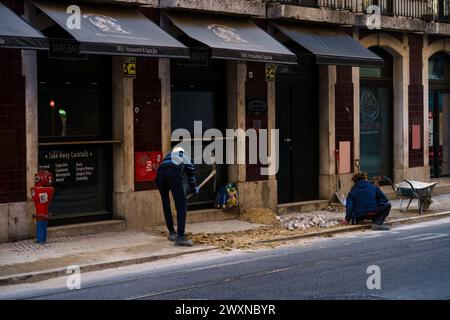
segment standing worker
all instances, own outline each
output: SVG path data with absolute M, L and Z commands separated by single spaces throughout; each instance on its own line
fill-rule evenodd
M 171 241 L 175 241 L 175 245 L 180 246 L 193 246 L 193 241 L 185 239 L 185 229 L 187 206 L 187 202 L 186 191 L 183 182 L 184 175 L 187 176 L 190 187 L 195 194 L 199 194 L 199 189 L 196 184 L 195 173 L 194 167 L 191 161 L 186 155 L 183 148 L 179 147 L 175 147 L 172 152 L 166 155 L 163 160 L 158 169 L 157 176 L 157 184 L 161 196 L 165 220 L 169 232 L 168 239 Z M 170 204 L 169 191 L 171 191 L 175 203 L 177 214 L 177 232 L 175 232 Z
M 391 204 L 379 187 L 376 186 L 369 182 L 365 173 L 358 173 L 353 176 L 352 180 L 354 185 L 348 196 L 346 204 L 346 215 L 345 220 L 341 223 L 346 224 L 351 222 L 357 225 L 360 221 L 367 220 L 373 221 L 372 230 L 389 230 L 388 226 L 384 225 L 385 220 L 389 214 L 391 209 Z

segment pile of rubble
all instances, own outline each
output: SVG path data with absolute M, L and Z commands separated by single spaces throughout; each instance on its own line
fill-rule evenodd
M 306 217 L 303 215 L 298 216 L 282 217 L 276 217 L 281 223 L 282 226 L 287 229 L 292 231 L 297 229 L 306 230 L 314 227 L 325 228 L 329 228 L 337 226 L 339 222 L 335 220 L 329 219 L 322 215 L 318 215 L 313 217 Z
M 270 225 L 277 225 L 278 223 L 278 218 L 276 214 L 271 210 L 267 208 L 251 208 L 253 209 L 248 209 L 243 212 L 240 217 L 241 220 L 247 221 L 252 223 Z

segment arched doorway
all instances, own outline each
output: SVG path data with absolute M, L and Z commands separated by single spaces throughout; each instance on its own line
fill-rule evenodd
M 448 124 L 450 123 L 450 58 L 445 52 L 438 52 L 429 58 L 429 157 L 430 173 L 431 177 L 439 177 L 450 176 L 450 129 Z
M 371 47 L 370 50 L 385 60 L 384 67 L 369 67 L 371 68 L 364 67 L 360 68 L 360 162 L 361 170 L 368 173 L 370 178 L 377 176 L 393 177 L 393 118 L 393 58 L 388 52 L 381 48 L 377 47 Z

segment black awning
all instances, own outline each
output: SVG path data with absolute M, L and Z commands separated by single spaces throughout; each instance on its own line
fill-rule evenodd
M 84 3 L 77 4 L 81 10 L 81 20 L 80 29 L 68 28 L 67 21 L 70 15 L 66 12 L 70 3 L 59 3 L 40 1 L 34 1 L 35 5 L 79 42 L 79 53 L 92 54 L 125 55 L 159 57 L 169 57 L 186 58 L 190 57 L 189 49 L 182 44 L 163 30 L 157 25 L 135 9 L 130 7 L 123 7 L 107 5 L 99 5 Z
M 247 19 L 199 14 L 175 13 L 168 13 L 167 15 L 172 22 L 177 27 L 188 36 L 210 47 L 212 51 L 212 58 L 251 61 L 267 62 L 289 64 L 296 64 L 298 57 L 251 21 Z
M 322 64 L 341 65 L 364 66 L 372 67 L 377 66 L 383 66 L 383 59 L 378 56 L 363 46 L 357 41 L 342 31 L 334 29 L 311 26 L 302 26 L 291 24 L 287 24 L 273 23 L 276 28 L 289 38 L 316 56 L 316 64 Z
M 0 2 L 0 47 L 4 47 L 24 49 L 48 49 L 48 43 L 46 37 L 32 27 L 28 23 L 18 16 L 10 9 Z

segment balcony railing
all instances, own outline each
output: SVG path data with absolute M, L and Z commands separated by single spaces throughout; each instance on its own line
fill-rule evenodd
M 363 0 L 363 10 L 366 11 L 371 6 L 379 6 L 382 15 L 396 16 L 400 16 L 419 19 L 423 19 L 427 20 L 432 18 L 432 10 L 431 6 L 433 1 L 425 0 Z
M 427 21 L 439 21 L 450 22 L 450 0 L 279 0 L 280 3 L 310 7 L 320 7 L 338 10 L 345 10 L 355 12 L 367 12 L 370 6 L 378 6 L 382 15 L 391 16 L 399 16 L 411 18 L 420 19 Z
M 335 9 L 353 11 L 356 9 L 356 0 L 283 0 L 281 1 L 277 1 L 279 2 L 287 4 L 297 5 L 309 7 L 321 7 Z

